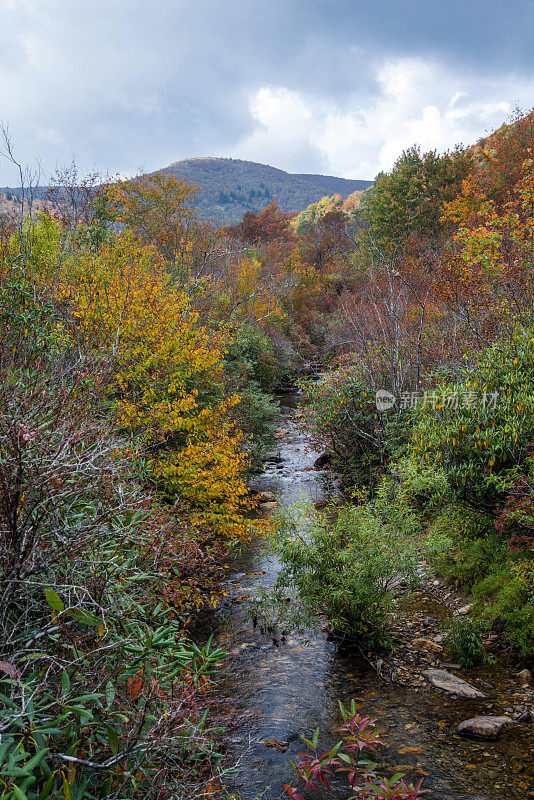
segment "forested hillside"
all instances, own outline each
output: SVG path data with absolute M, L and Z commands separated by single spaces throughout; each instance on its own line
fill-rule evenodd
M 298 212 L 311 203 L 319 200 L 326 194 L 334 191 L 345 197 L 356 190 L 367 188 L 372 181 L 352 180 L 327 176 L 302 174 L 294 175 L 266 165 L 238 159 L 212 158 L 188 159 L 171 164 L 162 171 L 166 174 L 173 174 L 178 178 L 194 184 L 200 189 L 197 199 L 197 206 L 201 217 L 221 223 L 238 221 L 246 211 L 258 212 L 273 200 L 284 212 Z
M 489 662 L 492 642 L 516 665 L 529 665 L 534 657 L 534 111 L 522 114 L 476 145 L 439 154 L 411 147 L 368 189 L 326 199 L 293 222 L 292 206 L 320 199 L 326 186 L 249 162 L 191 160 L 150 175 L 103 183 L 94 176 L 82 182 L 71 169 L 58 174 L 51 199 L 36 206 L 13 204 L 0 213 L 0 702 L 1 706 L 0 785 L 5 800 L 232 797 L 225 787 L 224 733 L 239 717 L 213 683 L 226 653 L 194 627 L 225 601 L 227 565 L 266 538 L 283 567 L 273 593 L 251 597 L 239 587 L 230 602 L 247 608 L 250 635 L 265 636 L 267 650 L 283 648 L 299 618 L 339 642 L 352 644 L 385 683 L 401 682 L 402 669 L 387 660 L 398 646 L 398 619 L 423 573 L 467 594 L 470 600 L 433 653 L 449 652 L 466 669 Z M 257 512 L 262 497 L 249 488 L 284 435 L 275 390 L 299 381 L 304 400 L 298 424 L 343 481 L 330 506 L 284 508 L 274 521 Z M 327 779 L 333 764 L 359 797 L 419 798 L 420 785 L 394 770 L 386 780 L 355 758 L 363 748 L 380 744 L 355 702 L 341 709 L 343 749 L 318 753 L 318 732 L 286 792 L 296 800 Z M 243 216 L 232 225 L 205 219 L 216 192 L 234 197 L 219 205 Z M 202 183 L 204 167 L 213 178 L 204 196 L 188 180 Z M 288 741 L 268 740 L 259 744 L 285 753 Z M 532 692 L 523 694 L 526 720 L 533 706 Z

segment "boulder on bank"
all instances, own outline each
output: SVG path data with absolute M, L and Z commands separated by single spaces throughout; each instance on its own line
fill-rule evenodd
M 533 675 L 530 670 L 526 668 L 517 673 L 517 677 L 521 679 L 522 686 L 530 686 L 533 682 Z
M 515 723 L 509 716 L 481 716 L 462 721 L 458 726 L 457 733 L 461 735 L 480 739 L 495 740 L 499 737 L 503 729 Z
M 259 494 L 259 499 L 260 503 L 270 502 L 274 502 L 276 501 L 276 497 L 274 493 L 270 491 L 261 491 Z
M 332 460 L 332 453 L 324 452 L 315 460 L 314 464 L 314 468 L 318 470 L 323 468 L 330 464 Z
M 469 614 L 473 607 L 473 603 L 468 603 L 468 604 L 456 610 L 455 613 L 457 615 L 465 615 Z
M 422 674 L 433 686 L 450 694 L 467 699 L 484 699 L 488 696 L 464 680 L 442 669 L 432 668 L 423 671 Z

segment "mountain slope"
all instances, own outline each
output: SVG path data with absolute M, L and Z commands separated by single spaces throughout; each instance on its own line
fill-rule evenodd
M 268 165 L 237 159 L 208 157 L 187 159 L 172 164 L 160 171 L 196 184 L 199 189 L 198 202 L 200 216 L 218 223 L 239 221 L 247 210 L 259 211 L 273 200 L 286 212 L 298 212 L 324 197 L 326 192 L 340 194 L 345 198 L 357 189 L 366 188 L 372 182 L 351 180 L 329 176 L 301 174 L 294 175 Z
M 298 174 L 291 176 L 304 180 L 321 188 L 327 195 L 331 196 L 339 194 L 345 199 L 351 194 L 357 191 L 363 191 L 373 184 L 373 181 L 356 179 L 347 179 L 330 176 L 311 174 Z

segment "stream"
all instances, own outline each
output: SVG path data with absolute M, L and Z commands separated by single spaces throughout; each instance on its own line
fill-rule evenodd
M 431 688 L 410 688 L 384 683 L 356 652 L 345 651 L 327 639 L 319 626 L 305 637 L 290 636 L 285 643 L 278 643 L 254 629 L 239 598 L 253 593 L 260 587 L 273 586 L 280 564 L 258 544 L 252 544 L 247 553 L 234 563 L 228 579 L 228 601 L 204 623 L 208 630 L 199 631 L 200 636 L 214 632 L 216 644 L 229 652 L 217 681 L 217 692 L 236 707 L 238 723 L 229 740 L 229 762 L 235 765 L 225 777 L 226 786 L 247 800 L 279 800 L 286 796 L 282 784 L 295 782 L 291 763 L 305 747 L 298 736 L 311 734 L 318 725 L 322 732 L 321 746 L 330 747 L 336 740 L 331 731 L 339 722 L 338 699 L 345 703 L 356 697 L 363 712 L 377 719 L 386 747 L 380 748 L 376 758 L 387 775 L 402 769 L 414 781 L 424 776 L 424 786 L 434 800 L 523 800 L 534 795 L 534 724 L 517 724 L 497 741 L 480 741 L 459 737 L 455 730 L 461 720 L 484 714 L 500 714 L 514 703 L 513 695 L 520 690 L 513 665 L 498 665 L 461 671 L 462 677 L 485 691 L 489 699 L 479 702 L 454 699 Z M 332 480 L 328 473 L 312 469 L 317 455 L 296 423 L 295 412 L 300 400 L 296 393 L 281 396 L 283 423 L 279 445 L 264 472 L 251 483 L 256 490 L 274 492 L 280 504 L 288 504 L 307 495 L 313 502 L 322 500 L 332 489 Z M 413 602 L 428 613 L 445 613 L 433 599 L 417 596 Z M 287 752 L 280 752 L 264 743 L 274 740 L 287 743 Z M 351 795 L 339 789 L 340 800 Z

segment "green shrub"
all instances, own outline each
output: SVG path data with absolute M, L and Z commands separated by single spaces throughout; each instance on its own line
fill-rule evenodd
M 525 601 L 525 596 L 521 586 L 515 582 L 507 586 L 503 586 L 492 604 L 487 607 L 485 616 L 493 622 L 502 623 L 505 631 L 511 642 L 521 654 L 527 657 L 534 657 L 534 601 Z
M 506 559 L 506 546 L 497 533 L 489 529 L 487 535 L 473 539 L 456 539 L 453 548 L 439 559 L 437 565 L 440 572 L 453 580 L 456 585 L 468 590 L 473 591 L 476 585 L 487 576 L 490 571 L 501 568 Z
M 233 340 L 225 357 L 225 369 L 229 382 L 239 388 L 251 382 L 257 385 L 264 391 L 271 391 L 289 378 L 293 370 L 288 358 L 281 357 L 271 338 L 264 333 L 260 328 L 244 322 L 232 331 Z
M 520 653 L 526 656 L 534 655 L 534 562 L 526 553 L 510 551 L 498 532 L 491 528 L 491 519 L 477 514 L 471 510 L 456 506 L 452 506 L 430 525 L 429 536 L 443 534 L 448 530 L 452 535 L 451 547 L 445 552 L 435 554 L 435 563 L 439 571 L 459 586 L 470 591 L 480 601 L 475 610 L 481 622 L 500 628 L 507 636 Z
M 355 637 L 376 640 L 380 635 L 379 628 L 391 599 L 393 586 L 402 578 L 412 583 L 417 580 L 417 539 L 405 535 L 394 522 L 384 520 L 383 508 L 377 508 L 373 503 L 364 503 L 358 506 L 346 505 L 341 508 L 336 521 L 330 521 L 327 516 L 316 513 L 305 505 L 288 510 L 281 518 L 279 527 L 272 542 L 282 562 L 282 569 L 277 588 L 296 588 L 304 605 L 327 616 L 336 629 Z
M 443 505 L 451 500 L 451 493 L 444 473 L 436 467 L 418 463 L 410 457 L 404 457 L 391 466 L 391 471 L 397 478 L 399 482 L 398 496 L 400 502 L 415 508 L 426 515 L 430 514 L 443 507 Z
M 482 643 L 481 634 L 488 629 L 481 621 L 475 621 L 468 618 L 457 618 L 452 623 L 448 634 L 445 641 L 446 645 L 450 648 L 454 656 L 462 666 L 469 668 L 488 661 L 490 658 L 487 654 Z
M 313 437 L 323 446 L 331 450 L 334 456 L 334 465 L 343 472 L 345 482 L 351 485 L 363 485 L 374 489 L 379 485 L 390 458 L 402 448 L 402 443 L 407 441 L 408 435 L 409 414 L 392 410 L 381 413 L 376 409 L 375 392 L 363 379 L 358 368 L 354 366 L 347 366 L 334 371 L 318 382 L 306 382 L 302 384 L 305 399 L 304 422 Z
M 500 508 L 508 492 L 513 488 L 527 461 L 534 439 L 534 328 L 517 328 L 510 340 L 498 342 L 486 351 L 478 368 L 470 372 L 461 383 L 440 386 L 431 403 L 436 407 L 420 407 L 415 418 L 411 455 L 417 463 L 440 470 L 445 476 L 451 490 L 457 498 L 476 509 L 494 513 Z M 454 401 L 449 398 L 457 398 L 457 407 Z
M 269 452 L 276 443 L 276 432 L 281 420 L 279 404 L 273 397 L 267 394 L 255 383 L 248 383 L 239 392 L 240 402 L 235 408 L 235 415 L 238 426 L 245 436 L 245 445 L 250 461 L 250 468 L 253 473 L 260 470 Z
M 520 556 L 510 554 L 509 559 L 492 564 L 486 577 L 474 586 L 474 594 L 486 603 L 482 613 L 483 619 L 489 623 L 502 629 L 521 654 L 528 657 L 534 656 L 534 575 L 531 569 L 534 561 L 522 561 Z

